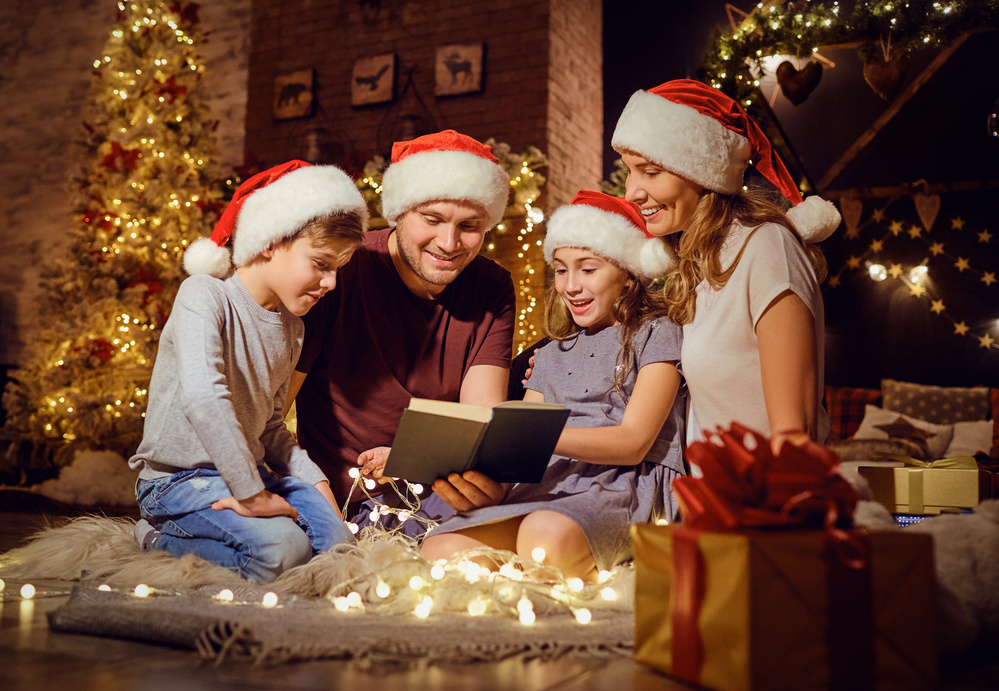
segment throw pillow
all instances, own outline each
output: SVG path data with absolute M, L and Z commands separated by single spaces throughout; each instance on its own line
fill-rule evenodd
M 906 456 L 923 459 L 919 455 L 925 452 L 920 446 L 907 440 L 897 439 L 859 439 L 855 438 L 829 444 L 828 448 L 837 453 L 841 462 L 859 461 L 872 462 L 886 460 L 878 455 L 887 454 L 898 456 Z
M 988 453 L 992 444 L 994 428 L 992 420 L 981 420 L 983 421 L 960 422 L 953 424 L 953 435 L 944 455 L 945 458 L 960 456 L 973 456 L 979 452 Z
M 879 405 L 882 393 L 876 389 L 872 389 L 852 387 L 839 387 L 825 386 L 825 405 L 830 421 L 830 429 L 827 442 L 833 442 L 848 439 L 855 433 L 863 419 L 866 405 Z
M 913 456 L 922 460 L 935 460 L 943 457 L 953 435 L 953 427 L 949 425 L 940 425 L 902 414 L 896 411 L 868 405 L 865 410 L 865 415 L 854 437 L 856 439 L 901 439 L 913 442 L 923 450 L 922 454 Z
M 952 424 L 957 422 L 983 420 L 991 417 L 991 405 L 989 387 L 941 387 L 902 382 L 883 378 L 882 383 L 883 407 L 922 420 L 939 424 Z

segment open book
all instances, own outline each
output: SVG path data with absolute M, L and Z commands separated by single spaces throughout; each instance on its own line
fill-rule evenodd
M 412 398 L 401 419 L 384 471 L 384 475 L 429 484 L 441 477 L 474 469 L 499 482 L 538 482 L 542 477 L 569 414 L 567 409 L 559 404 L 512 401 L 501 403 L 492 408 L 430 399 Z

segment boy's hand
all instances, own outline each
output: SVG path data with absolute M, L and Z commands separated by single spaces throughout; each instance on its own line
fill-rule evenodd
M 362 466 L 361 473 L 376 480 L 380 484 L 386 484 L 395 478 L 383 477 L 384 466 L 388 458 L 391 448 L 382 446 L 371 449 L 360 454 L 357 460 L 357 464 Z
M 238 500 L 231 496 L 215 501 L 212 505 L 213 510 L 220 511 L 230 509 L 242 516 L 251 517 L 265 517 L 288 516 L 297 521 L 298 512 L 282 497 L 266 490 L 262 491 L 243 500 Z

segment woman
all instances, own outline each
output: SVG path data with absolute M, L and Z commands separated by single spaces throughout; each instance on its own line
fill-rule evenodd
M 671 320 L 683 326 L 683 373 L 689 387 L 692 407 L 687 438 L 690 443 L 735 420 L 772 438 L 775 452 L 786 439 L 795 443 L 824 440 L 829 423 L 822 408 L 824 316 L 819 284 L 826 270 L 819 250 L 806 243 L 825 239 L 840 222 L 835 206 L 814 196 L 805 202 L 764 134 L 736 102 L 711 87 L 689 80 L 677 80 L 633 95 L 618 121 L 611 143 L 629 169 L 626 198 L 639 206 L 650 233 L 661 238 L 676 255 L 677 267 L 668 277 L 664 288 Z M 750 161 L 795 207 L 786 213 L 762 192 L 743 189 L 743 174 Z

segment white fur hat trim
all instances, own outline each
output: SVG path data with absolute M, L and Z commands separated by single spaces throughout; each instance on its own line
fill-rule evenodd
M 811 243 L 819 242 L 829 237 L 839 225 L 841 221 L 840 213 L 834 204 L 829 201 L 817 196 L 810 196 L 789 210 L 787 214 L 804 241 Z
M 674 263 L 672 255 L 663 241 L 658 238 L 651 238 L 621 215 L 584 204 L 574 204 L 561 207 L 555 211 L 549 219 L 543 249 L 547 264 L 553 265 L 555 250 L 564 247 L 574 247 L 587 249 L 618 264 L 643 279 L 652 279 L 663 275 L 671 269 Z
M 224 278 L 230 273 L 232 268 L 230 252 L 227 248 L 218 245 L 208 237 L 203 237 L 192 243 L 185 251 L 183 257 L 183 266 L 188 275 L 207 274 L 220 278 Z
M 488 214 L 490 228 L 502 219 L 509 195 L 510 183 L 509 177 L 499 165 L 474 154 L 462 151 L 425 151 L 420 153 L 412 154 L 389 166 L 383 177 L 382 214 L 387 221 L 394 223 L 408 211 L 426 202 L 437 200 L 468 201 L 481 206 Z
M 671 172 L 694 182 L 710 190 L 726 194 L 734 194 L 742 187 L 744 173 L 750 159 L 751 147 L 747 138 L 724 127 L 719 121 L 688 106 L 679 104 L 654 93 L 639 91 L 633 94 L 617 122 L 612 138 L 612 146 L 618 153 L 628 150 L 664 167 Z
M 274 243 L 292 235 L 311 220 L 337 213 L 353 212 L 359 216 L 365 226 L 368 218 L 367 204 L 354 183 L 348 175 L 335 166 L 308 166 L 289 172 L 267 186 L 253 192 L 245 201 L 239 213 L 233 238 L 233 264 L 238 267 L 248 262 Z

